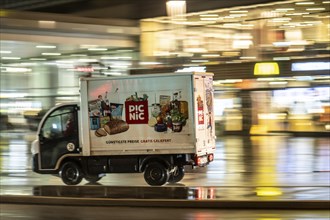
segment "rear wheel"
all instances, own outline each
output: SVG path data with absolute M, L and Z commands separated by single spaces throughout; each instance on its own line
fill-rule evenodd
M 83 177 L 81 169 L 76 163 L 72 162 L 67 162 L 65 163 L 64 163 L 60 171 L 60 176 L 63 182 L 68 185 L 76 185 L 80 183 L 82 181 Z
M 184 174 L 184 168 L 182 167 L 178 167 L 180 166 L 176 167 L 174 171 L 170 174 L 169 181 L 169 183 L 176 183 L 182 180 L 184 176 L 185 172 Z
M 159 186 L 163 185 L 168 182 L 169 176 L 169 170 L 162 164 L 158 162 L 153 162 L 149 164 L 148 164 L 145 170 L 144 175 L 145 180 L 149 185 L 154 186 Z

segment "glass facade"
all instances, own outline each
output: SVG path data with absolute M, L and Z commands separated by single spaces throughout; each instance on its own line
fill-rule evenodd
M 206 11 L 196 13 L 180 14 L 176 16 L 145 19 L 141 21 L 141 55 L 143 59 L 157 62 L 161 65 L 176 65 L 176 69 L 189 68 L 197 68 L 215 73 L 215 113 L 217 117 L 217 133 L 233 133 L 264 134 L 280 132 L 324 132 L 329 131 L 329 94 L 330 70 L 329 53 L 330 43 L 329 39 L 330 17 L 328 13 L 330 6 L 330 1 L 315 0 L 317 1 L 278 1 L 271 3 Z M 278 66 L 265 65 L 265 63 Z
M 196 13 L 180 14 L 175 16 L 154 18 L 141 20 L 141 53 L 144 59 L 149 59 L 165 64 L 182 63 L 194 66 L 199 65 L 234 62 L 238 63 L 265 60 L 283 60 L 312 57 L 327 57 L 329 52 L 329 17 L 328 13 L 330 6 L 329 1 L 316 0 L 314 1 L 277 1 L 272 3 L 206 11 Z

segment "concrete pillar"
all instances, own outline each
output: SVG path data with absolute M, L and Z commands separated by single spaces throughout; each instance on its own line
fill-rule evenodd
M 57 90 L 59 85 L 58 84 L 58 67 L 55 65 L 40 65 L 33 67 L 32 72 L 30 83 L 31 93 L 30 93 L 34 98 L 35 101 L 41 101 L 42 105 L 42 109 L 43 108 L 47 109 L 52 107 L 56 104 L 55 99 L 56 101 Z

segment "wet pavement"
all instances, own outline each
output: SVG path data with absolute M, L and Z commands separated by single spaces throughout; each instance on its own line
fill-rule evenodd
M 7 186 L 4 193 L 1 193 L 1 203 L 16 204 L 41 204 L 64 205 L 91 206 L 118 206 L 141 207 L 175 207 L 198 208 L 215 208 L 238 209 L 275 209 L 304 210 L 308 209 L 319 210 L 329 210 L 330 206 L 329 199 L 329 189 L 325 187 L 256 187 L 187 187 L 178 186 L 152 187 L 138 187 L 134 186 L 130 187 L 110 186 L 46 186 L 20 187 L 21 194 L 15 194 L 16 188 Z
M 215 161 L 205 168 L 193 170 L 187 169 L 185 177 L 180 183 L 172 185 L 168 184 L 162 187 L 150 187 L 144 181 L 142 174 L 110 174 L 105 177 L 96 185 L 91 185 L 85 182 L 77 186 L 65 186 L 59 178 L 54 176 L 36 174 L 31 171 L 31 155 L 29 146 L 34 137 L 34 133 L 21 132 L 1 133 L 1 155 L 0 162 L 1 172 L 0 187 L 1 202 L 21 202 L 37 204 L 45 203 L 60 204 L 66 203 L 70 204 L 105 205 L 128 205 L 154 205 L 165 206 L 176 205 L 190 207 L 200 206 L 198 207 L 235 208 L 264 208 L 301 209 L 305 208 L 316 209 L 329 209 L 330 193 L 330 142 L 329 138 L 279 136 L 256 136 L 250 137 L 232 136 L 218 137 Z
M 3 212 L 0 212 L 0 219 L 3 220 L 31 219 L 36 220 L 90 220 L 90 219 L 97 220 L 113 219 L 118 220 L 167 220 L 171 219 L 176 220 L 261 220 L 329 220 L 329 211 L 321 210 L 241 210 L 211 209 L 181 208 L 149 207 L 134 207 L 82 206 L 44 205 L 24 205 L 0 204 L 0 208 Z

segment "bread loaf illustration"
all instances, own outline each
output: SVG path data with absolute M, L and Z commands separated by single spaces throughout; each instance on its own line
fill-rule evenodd
M 129 126 L 125 121 L 121 120 L 112 120 L 105 124 L 104 127 L 105 131 L 110 135 L 112 135 L 124 132 L 128 130 L 129 128 Z
M 102 128 L 100 128 L 95 131 L 95 135 L 98 137 L 102 137 L 107 135 L 107 132 Z

